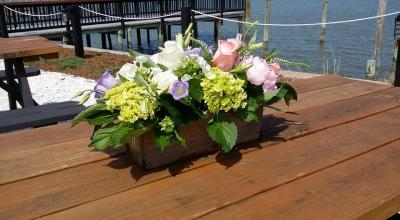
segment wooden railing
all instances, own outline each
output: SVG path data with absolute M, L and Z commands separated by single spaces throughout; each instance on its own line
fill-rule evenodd
M 149 18 L 172 14 L 180 12 L 182 7 L 190 7 L 204 13 L 218 13 L 240 11 L 245 10 L 245 0 L 124 0 L 120 1 L 104 0 L 87 0 L 77 1 L 72 0 L 56 1 L 50 0 L 48 1 L 18 2 L 0 3 L 0 13 L 4 13 L 5 21 L 7 26 L 6 30 L 10 33 L 49 29 L 60 28 L 66 27 L 66 20 L 62 14 L 46 17 L 35 17 L 18 14 L 7 9 L 3 10 L 5 6 L 20 12 L 31 14 L 39 14 L 43 15 L 56 13 L 62 11 L 74 5 L 78 5 L 92 11 L 113 16 L 132 18 L 132 17 Z M 121 21 L 120 19 L 107 17 L 89 12 L 85 10 L 81 10 L 81 25 L 88 25 L 108 23 L 112 23 Z M 179 15 L 174 15 L 174 17 L 179 17 Z M 0 29 L 5 30 L 5 28 Z

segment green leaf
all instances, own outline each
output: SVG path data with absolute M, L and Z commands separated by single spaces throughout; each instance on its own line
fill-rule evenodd
M 87 118 L 86 121 L 91 125 L 100 125 L 112 123 L 113 121 L 117 120 L 117 117 L 118 115 L 115 111 L 114 113 L 107 111 L 101 111 L 103 112 L 99 112 Z
M 272 93 L 268 93 L 264 94 L 264 101 L 267 105 L 271 105 L 278 102 L 282 99 L 284 99 L 286 104 L 289 105 L 289 102 L 292 100 L 297 100 L 297 93 L 293 87 L 288 84 L 284 83 L 277 83 L 278 89 Z
M 140 86 L 145 86 L 147 85 L 146 81 L 142 75 L 143 74 L 141 74 L 137 72 L 135 75 L 134 80 L 133 78 L 134 82 L 135 82 Z
M 202 88 L 200 84 L 202 80 L 194 78 L 190 80 L 189 81 L 189 91 L 190 97 L 191 97 L 195 100 L 199 102 L 201 102 L 204 98 L 204 93 Z
M 102 102 L 93 105 L 80 113 L 72 120 L 72 126 L 74 126 L 79 123 L 86 120 L 91 118 L 95 115 L 101 112 L 107 111 L 111 114 L 112 113 L 108 111 L 104 102 Z
M 247 109 L 239 109 L 234 113 L 242 120 L 248 122 L 254 121 L 258 123 L 260 122 L 256 111 L 251 111 Z
M 89 146 L 99 150 L 103 151 L 110 147 L 117 148 L 124 144 L 129 142 L 134 138 L 143 134 L 150 130 L 154 124 L 154 121 L 149 120 L 145 121 L 140 121 L 133 123 L 135 124 L 129 123 L 109 124 L 108 126 L 101 128 L 94 133 L 91 144 Z
M 167 94 L 161 94 L 158 100 L 163 109 L 168 112 L 169 115 L 174 122 L 181 126 L 183 126 L 192 121 L 194 121 L 200 118 L 200 116 L 193 111 L 190 107 L 180 102 L 173 99 L 171 95 Z
M 210 137 L 216 142 L 221 145 L 224 152 L 226 153 L 232 150 L 236 143 L 238 133 L 236 125 L 233 122 L 226 118 L 221 115 L 216 115 L 209 123 L 206 130 Z
M 174 133 L 172 132 L 167 132 L 163 131 L 158 127 L 157 127 L 153 129 L 153 133 L 156 144 L 160 147 L 160 148 L 163 152 L 167 147 L 173 143 Z

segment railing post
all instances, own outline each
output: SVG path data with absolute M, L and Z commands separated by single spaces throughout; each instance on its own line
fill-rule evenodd
M 225 0 L 221 0 L 220 16 L 222 18 L 223 18 L 223 14 L 225 10 Z M 221 25 L 223 25 L 223 20 L 220 21 Z
M 182 7 L 181 12 L 182 33 L 184 34 L 191 23 L 192 14 L 191 7 Z
M 198 30 L 197 23 L 195 19 L 195 13 L 193 12 L 191 12 L 192 16 L 193 29 L 194 38 L 197 38 L 198 36 Z M 190 5 L 191 9 L 195 10 L 199 9 L 196 7 L 196 0 L 191 0 L 191 1 Z
M 4 6 L 2 5 L 0 5 L 0 23 L 1 37 L 6 38 L 10 37 L 8 35 L 8 33 L 7 24 L 5 14 Z
M 167 41 L 166 29 L 165 20 L 166 19 L 162 18 L 160 20 L 160 26 L 162 38 L 163 42 Z M 165 11 L 164 4 L 165 1 L 159 1 L 160 7 L 160 15 L 163 16 L 165 15 Z
M 72 6 L 70 10 L 71 20 L 73 40 L 75 48 L 75 55 L 78 57 L 84 58 L 84 52 L 83 41 L 81 25 L 81 12 L 79 6 L 75 5 L 73 6 Z

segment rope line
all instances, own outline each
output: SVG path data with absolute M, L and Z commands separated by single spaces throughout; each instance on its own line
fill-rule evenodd
M 102 16 L 116 19 L 125 20 L 148 20 L 164 18 L 180 14 L 180 12 L 170 14 L 161 16 L 151 17 L 137 17 L 133 18 L 125 17 L 115 16 L 104 14 L 94 11 L 88 9 L 81 6 L 78 7 L 81 8 L 81 9 L 89 12 L 95 14 Z
M 257 23 L 258 26 L 266 26 L 287 27 L 291 27 L 312 26 L 316 26 L 325 25 L 338 24 L 355 22 L 380 18 L 395 15 L 400 13 L 400 11 L 396 11 L 396 12 L 389 13 L 387 14 L 369 17 L 348 20 L 336 21 L 332 22 L 314 23 L 293 24 L 273 24 Z M 194 10 L 191 11 L 194 12 L 194 13 L 213 18 L 221 20 L 227 21 L 244 24 L 253 24 L 256 22 L 253 22 L 239 21 L 227 18 L 224 18 L 212 15 L 207 14 Z
M 60 15 L 63 13 L 61 12 L 60 12 L 49 14 L 44 15 L 32 14 L 19 11 L 13 9 L 6 6 L 4 6 L 4 8 L 15 13 L 27 16 L 38 17 L 48 17 Z

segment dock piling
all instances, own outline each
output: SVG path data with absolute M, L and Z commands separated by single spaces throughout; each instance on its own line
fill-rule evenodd
M 127 45 L 128 49 L 132 49 L 133 42 L 132 41 L 132 29 L 133 28 L 129 27 L 127 29 Z
M 138 48 L 141 48 L 142 47 L 141 36 L 141 30 L 142 29 L 138 28 L 136 29 L 137 43 Z
M 117 33 L 117 49 L 118 51 L 122 51 L 123 49 L 123 38 L 124 32 L 123 30 L 119 30 Z
M 263 55 L 267 55 L 268 53 L 268 49 L 269 35 L 269 31 L 270 27 L 266 25 L 267 26 L 264 26 L 263 46 Z M 270 24 L 271 12 L 271 0 L 266 0 L 266 7 L 265 12 L 264 23 L 268 24 L 269 22 Z
M 375 38 L 374 53 L 373 58 L 376 62 L 376 70 L 377 74 L 379 74 L 380 66 L 380 57 L 382 44 L 383 40 L 384 32 L 384 17 L 379 17 L 377 20 L 377 28 L 375 36 Z M 378 15 L 384 15 L 386 11 L 387 0 L 379 0 L 379 4 Z
M 323 4 L 322 17 L 322 21 L 320 22 L 325 23 L 327 22 L 328 1 L 329 0 L 324 0 Z M 326 25 L 327 24 L 321 24 L 320 39 L 320 43 L 323 43 L 325 41 Z

